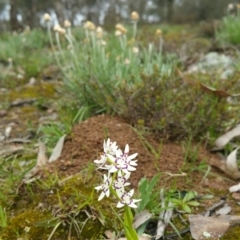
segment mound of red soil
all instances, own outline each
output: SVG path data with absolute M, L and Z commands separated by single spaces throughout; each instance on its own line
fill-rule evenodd
M 104 115 L 98 115 L 87 120 L 75 126 L 65 142 L 61 158 L 52 164 L 51 169 L 53 168 L 58 171 L 60 176 L 66 176 L 73 175 L 81 171 L 87 165 L 95 160 L 103 150 L 103 140 L 109 137 L 112 141 L 116 141 L 119 147 L 123 150 L 126 144 L 129 144 L 131 154 L 138 152 L 138 163 L 137 170 L 131 174 L 132 186 L 136 187 L 140 179 L 145 176 L 149 178 L 158 173 L 162 173 L 161 181 L 161 185 L 166 187 L 167 185 L 175 183 L 177 188 L 186 189 L 191 189 L 204 191 L 204 187 L 200 183 L 204 175 L 204 172 L 199 171 L 198 167 L 203 161 L 207 162 L 212 158 L 217 158 L 217 156 L 211 154 L 202 147 L 199 148 L 198 155 L 196 162 L 192 164 L 190 169 L 183 168 L 186 166 L 186 158 L 184 161 L 184 153 L 181 142 L 179 143 L 161 143 L 161 140 L 158 141 L 149 135 L 144 138 L 150 145 L 150 148 L 139 135 L 127 122 L 120 118 Z M 219 177 L 216 177 L 207 182 L 209 187 L 228 190 L 229 183 Z M 152 147 L 158 154 L 150 152 Z M 186 169 L 186 177 L 182 174 Z

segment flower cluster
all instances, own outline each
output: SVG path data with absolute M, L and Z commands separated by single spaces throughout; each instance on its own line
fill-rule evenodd
M 117 197 L 119 201 L 116 207 L 120 208 L 126 205 L 133 208 L 137 208 L 136 202 L 140 201 L 140 199 L 132 199 L 134 192 L 134 188 L 128 192 L 125 191 L 125 187 L 130 185 L 128 180 L 132 172 L 136 170 L 137 162 L 136 157 L 138 154 L 136 153 L 129 156 L 129 147 L 128 143 L 125 147 L 124 153 L 120 150 L 115 142 L 111 142 L 109 138 L 107 141 L 104 140 L 103 148 L 104 152 L 100 155 L 99 159 L 93 161 L 97 164 L 99 169 L 107 170 L 108 173 L 103 176 L 104 177 L 102 185 L 95 187 L 96 191 L 102 191 L 98 199 L 100 202 L 105 196 L 109 197 L 111 193 Z

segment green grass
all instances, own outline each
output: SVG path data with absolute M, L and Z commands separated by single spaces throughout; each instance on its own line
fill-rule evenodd
M 30 77 L 37 77 L 43 69 L 45 67 L 49 65 L 53 62 L 53 59 L 48 39 L 45 33 L 38 29 L 30 31 L 26 31 L 18 34 L 16 33 L 7 33 L 0 36 L 0 42 L 1 46 L 0 53 L 0 60 L 2 64 L 3 71 L 0 75 L 0 85 L 3 85 L 5 82 L 5 86 L 9 86 L 8 81 L 4 81 L 6 78 L 14 80 L 16 84 L 11 87 L 16 87 L 17 83 L 16 79 L 21 73 L 23 80 L 20 79 L 19 81 L 27 82 Z M 11 68 L 7 67 L 11 65 Z
M 218 39 L 222 42 L 233 44 L 237 45 L 240 44 L 240 14 L 236 15 L 238 16 L 229 15 L 225 16 L 222 20 L 222 22 L 220 30 L 217 30 L 216 34 L 217 38 Z

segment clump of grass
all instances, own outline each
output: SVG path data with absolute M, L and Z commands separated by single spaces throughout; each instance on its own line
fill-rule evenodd
M 85 34 L 83 39 L 78 39 L 72 34 L 72 30 L 69 26 L 64 29 L 58 26 L 55 27 L 55 37 L 56 45 L 52 45 L 58 64 L 59 64 L 65 77 L 62 90 L 70 105 L 78 108 L 76 112 L 81 108 L 85 108 L 83 119 L 102 112 L 122 114 L 124 110 L 123 101 L 124 96 L 119 95 L 121 87 L 124 86 L 129 89 L 142 82 L 141 73 L 149 74 L 153 73 L 154 67 L 160 70 L 162 75 L 170 75 L 174 64 L 167 63 L 163 58 L 161 53 L 162 43 L 162 36 L 155 36 L 156 40 L 160 42 L 156 48 L 151 42 L 146 48 L 142 46 L 136 40 L 137 22 L 134 22 L 133 28 L 127 28 L 120 24 L 116 25 L 115 37 L 107 33 L 101 28 L 96 26 L 91 22 L 86 22 L 83 29 L 81 31 Z M 54 44 L 54 38 L 49 28 L 49 35 L 52 44 Z
M 238 4 L 237 5 L 237 6 L 232 5 L 233 8 L 237 8 L 233 10 L 235 10 L 235 14 L 232 13 L 228 11 L 228 14 L 222 18 L 222 25 L 220 29 L 216 31 L 216 37 L 221 41 L 233 44 L 240 44 L 240 10 Z

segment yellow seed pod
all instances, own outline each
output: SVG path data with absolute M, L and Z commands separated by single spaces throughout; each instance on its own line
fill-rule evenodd
M 139 19 L 139 14 L 135 11 L 134 10 L 131 14 L 131 20 L 134 21 L 138 21 Z

